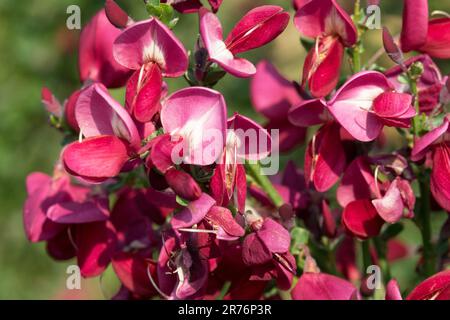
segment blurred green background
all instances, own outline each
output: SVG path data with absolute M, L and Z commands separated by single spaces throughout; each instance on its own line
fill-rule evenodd
M 0 299 L 42 299 L 80 297 L 89 298 L 103 298 L 98 279 L 93 279 L 83 283 L 83 293 L 72 293 L 65 291 L 66 267 L 73 262 L 56 263 L 46 256 L 44 244 L 29 244 L 25 237 L 22 224 L 22 205 L 26 195 L 24 185 L 26 175 L 34 171 L 50 173 L 60 150 L 60 135 L 48 126 L 46 113 L 40 102 L 40 91 L 43 86 L 49 87 L 62 102 L 71 92 L 79 87 L 77 68 L 77 44 L 79 32 L 66 29 L 66 10 L 69 5 L 75 4 L 80 6 L 83 26 L 92 15 L 103 6 L 104 0 L 35 0 L 27 1 L 1 0 L 0 5 L 0 203 Z M 287 30 L 271 44 L 245 55 L 255 63 L 263 58 L 271 60 L 288 79 L 298 81 L 306 52 L 300 45 L 298 34 L 291 22 Z M 216 88 L 225 95 L 230 113 L 235 110 L 262 120 L 250 107 L 248 89 L 249 81 L 227 75 Z M 263 4 L 278 4 L 293 13 L 290 0 L 225 0 L 219 14 L 226 34 L 241 16 L 252 7 Z M 197 15 L 180 16 L 180 21 L 175 30 L 187 49 L 193 48 L 198 30 Z M 400 30 L 401 1 L 382 1 L 382 25 L 388 25 L 394 34 Z M 367 46 L 364 56 L 365 60 L 381 47 L 381 30 L 368 31 L 365 39 Z M 118 0 L 136 20 L 145 18 L 146 14 L 141 0 Z M 450 2 L 430 1 L 430 8 L 450 11 Z M 168 81 L 170 92 L 187 85 L 182 79 Z M 294 155 L 285 156 L 300 164 L 302 156 L 298 150 Z M 449 61 L 440 63 L 443 73 L 447 74 L 450 69 Z M 413 227 L 409 238 L 416 242 L 421 239 Z M 379 61 L 383 66 L 391 66 L 384 55 Z M 341 1 L 350 8 L 353 4 L 353 0 Z M 407 267 L 414 273 L 414 260 Z M 119 97 L 124 93 L 120 90 L 114 94 Z

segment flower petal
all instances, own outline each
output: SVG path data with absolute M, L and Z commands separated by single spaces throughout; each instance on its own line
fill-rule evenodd
M 257 235 L 265 245 L 271 253 L 285 253 L 289 251 L 290 241 L 290 235 L 288 231 L 278 223 L 273 220 L 269 218 L 266 218 L 261 228 L 257 231 Z
M 328 114 L 326 107 L 326 102 L 322 99 L 313 99 L 311 100 L 305 100 L 299 104 L 290 109 L 288 116 L 289 121 L 293 124 L 297 126 L 303 127 L 307 127 L 317 125 L 322 123 L 327 120 Z
M 425 43 L 419 50 L 428 54 L 433 57 L 443 59 L 450 59 L 450 18 L 446 17 L 446 18 L 433 19 L 429 21 L 427 38 Z
M 394 180 L 390 185 L 386 193 L 382 198 L 378 199 L 372 200 L 372 203 L 375 208 L 380 216 L 388 223 L 396 223 L 402 218 L 403 214 L 404 206 L 400 191 L 397 185 L 397 180 Z
M 205 217 L 208 212 L 216 203 L 214 199 L 204 192 L 197 200 L 192 201 L 185 207 L 179 212 L 175 214 L 171 220 L 172 227 L 176 229 L 181 228 L 186 228 L 198 223 Z
M 226 105 L 223 96 L 217 91 L 201 87 L 192 87 L 177 91 L 167 98 L 161 110 L 161 122 L 165 132 L 170 134 L 174 137 L 182 137 L 184 145 L 183 150 L 183 161 L 186 163 L 200 165 L 208 165 L 213 163 L 222 153 L 226 137 Z
M 354 298 L 355 293 L 357 290 L 350 282 L 332 275 L 321 273 L 304 273 L 299 279 L 295 287 L 292 291 L 292 297 L 296 300 L 350 300 Z
M 62 153 L 62 157 L 66 170 L 71 174 L 92 182 L 100 182 L 118 175 L 122 168 L 129 158 L 127 144 L 122 140 L 113 136 L 100 136 L 86 139 L 81 142 L 74 142 L 65 147 Z
M 356 236 L 362 239 L 365 239 L 376 236 L 378 235 L 384 222 L 380 217 L 377 212 L 375 208 L 372 204 L 369 199 L 363 199 L 361 200 L 356 200 L 348 204 L 344 209 L 342 217 L 342 221 L 348 231 L 349 231 Z
M 408 52 L 412 50 L 416 50 L 422 46 L 425 42 L 427 38 L 428 22 L 428 0 L 404 0 L 402 32 L 401 33 L 400 41 L 403 52 Z
M 435 147 L 433 159 L 433 166 L 431 176 L 431 181 L 430 188 L 432 193 L 434 197 L 441 207 L 450 212 L 450 143 L 442 143 Z
M 382 73 L 371 71 L 365 71 L 355 75 L 346 82 L 337 92 L 329 103 L 328 108 L 336 120 L 356 139 L 364 142 L 376 139 L 379 135 L 383 127 L 382 122 L 373 113 L 369 112 L 375 98 L 385 91 L 390 90 L 390 85 L 386 77 Z
M 137 70 L 147 63 L 154 63 L 158 64 L 164 77 L 177 77 L 182 75 L 186 70 L 188 66 L 188 59 L 186 51 L 182 43 L 179 41 L 171 30 L 156 18 L 152 18 L 147 20 L 136 23 L 125 29 L 116 39 L 113 46 L 113 53 L 116 60 L 122 65 L 130 69 Z
M 429 147 L 446 133 L 449 129 L 449 119 L 446 117 L 441 125 L 437 127 L 415 141 L 414 146 L 411 152 L 411 158 L 413 161 L 417 161 L 423 158 L 429 149 Z

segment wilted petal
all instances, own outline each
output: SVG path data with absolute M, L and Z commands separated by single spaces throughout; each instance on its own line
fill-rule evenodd
M 86 139 L 81 142 L 74 142 L 65 147 L 62 154 L 62 158 L 65 167 L 68 172 L 73 175 L 78 176 L 90 182 L 101 182 L 109 178 L 117 176 L 120 172 L 122 168 L 129 158 L 127 144 L 122 140 L 113 136 L 100 136 Z
M 75 111 L 75 115 L 78 125 L 84 136 L 88 138 L 103 135 L 107 135 L 116 136 L 127 140 L 132 144 L 136 146 L 140 145 L 140 138 L 136 127 L 133 121 L 125 109 L 116 101 L 112 98 L 105 87 L 99 83 L 95 83 L 82 91 L 77 100 Z
M 240 21 L 235 26 L 230 33 L 225 41 L 227 47 L 233 55 L 260 47 L 271 41 L 284 31 L 289 21 L 289 14 L 283 11 L 282 7 L 270 5 L 265 5 L 254 8 L 244 15 Z
M 186 51 L 182 43 L 176 37 L 170 29 L 161 22 L 155 18 L 139 22 L 132 25 L 123 31 L 114 42 L 113 51 L 115 59 L 124 66 L 130 69 L 137 70 L 147 63 L 156 63 L 161 69 L 163 76 L 170 77 L 177 77 L 182 75 L 186 70 L 188 66 L 188 59 Z
M 329 207 L 328 203 L 324 200 L 322 200 L 322 206 L 323 224 L 323 228 L 325 232 L 326 235 L 331 238 L 335 237 L 337 229 L 336 226 L 336 222 L 334 217 Z
M 412 50 L 416 50 L 422 46 L 425 42 L 427 38 L 428 22 L 428 0 L 404 0 L 403 15 L 403 22 L 401 36 L 400 40 L 402 49 L 404 52 L 408 52 Z
M 336 93 L 328 105 L 329 110 L 337 121 L 356 139 L 364 142 L 376 139 L 379 135 L 383 127 L 383 123 L 378 119 L 376 115 L 370 112 L 374 101 L 380 94 L 391 89 L 387 79 L 382 73 L 371 71 L 364 71 L 355 75 L 346 82 Z
M 271 63 L 265 60 L 258 63 L 256 69 L 256 73 L 251 81 L 250 87 L 250 91 L 252 103 L 256 111 L 261 113 L 267 118 L 273 120 L 284 120 L 287 113 L 290 107 L 299 104 L 302 100 L 295 87 L 294 84 L 282 77 Z
M 304 273 L 299 279 L 295 287 L 292 291 L 292 297 L 296 300 L 352 300 L 354 297 L 357 290 L 350 282 L 332 275 L 321 273 Z
M 376 236 L 378 235 L 384 222 L 378 214 L 376 210 L 368 198 L 363 200 L 356 200 L 348 204 L 344 209 L 342 217 L 342 221 L 348 231 L 349 231 L 356 236 L 362 239 L 365 239 Z
M 43 87 L 41 93 L 41 100 L 45 107 L 48 112 L 56 116 L 57 117 L 61 117 L 62 115 L 63 109 L 61 104 L 58 100 L 53 94 L 47 87 Z
M 184 145 L 183 152 L 183 161 L 186 163 L 200 165 L 208 165 L 213 163 L 222 153 L 226 137 L 226 105 L 223 96 L 218 92 L 210 89 L 199 87 L 192 87 L 177 91 L 167 98 L 161 110 L 161 121 L 165 132 L 170 134 L 174 137 L 182 137 Z
M 128 78 L 131 74 L 130 70 L 117 63 L 113 56 L 113 43 L 116 37 L 120 35 L 121 31 L 110 23 L 105 13 L 105 10 L 100 10 L 83 29 L 80 36 L 79 53 L 79 67 L 80 79 L 83 82 L 89 79 L 99 82 L 110 88 L 123 86 Z
M 402 64 L 403 62 L 403 53 L 395 42 L 391 34 L 387 28 L 383 27 L 382 37 L 384 49 L 393 62 L 397 64 Z
M 203 193 L 197 200 L 191 202 L 179 212 L 175 214 L 171 220 L 172 227 L 176 229 L 181 228 L 185 228 L 190 227 L 198 223 L 205 217 L 208 212 L 215 204 L 215 200 L 207 194 Z

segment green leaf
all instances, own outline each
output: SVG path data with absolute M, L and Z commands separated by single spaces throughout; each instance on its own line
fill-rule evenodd
M 186 206 L 189 204 L 189 201 L 180 197 L 177 194 L 176 198 L 176 202 L 180 205 L 185 207 Z
M 309 237 L 309 231 L 303 228 L 299 227 L 294 227 L 291 231 L 291 253 L 294 254 L 299 254 L 300 252 L 300 245 L 303 245 L 308 243 Z

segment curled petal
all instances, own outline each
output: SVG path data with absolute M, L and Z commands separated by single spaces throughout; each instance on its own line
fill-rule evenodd
M 244 229 L 237 223 L 232 214 L 230 210 L 226 208 L 217 206 L 213 206 L 208 212 L 206 216 L 206 219 L 215 226 L 219 227 L 224 230 L 227 234 L 231 236 L 240 237 L 244 235 L 245 233 Z

